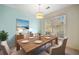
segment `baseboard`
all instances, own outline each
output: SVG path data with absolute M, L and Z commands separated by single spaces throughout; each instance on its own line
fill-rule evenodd
M 79 53 L 79 50 L 77 49 L 76 49 L 69 47 L 65 47 L 71 49 L 75 51 L 78 51 Z

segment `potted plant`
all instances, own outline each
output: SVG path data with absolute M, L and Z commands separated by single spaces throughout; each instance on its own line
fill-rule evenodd
M 3 30 L 1 31 L 0 32 L 0 43 L 1 45 L 1 41 L 5 41 L 8 37 L 8 32 L 6 32 Z

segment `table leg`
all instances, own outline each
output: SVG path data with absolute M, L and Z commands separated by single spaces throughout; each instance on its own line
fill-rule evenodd
M 17 42 L 16 45 L 16 50 L 20 50 L 20 46 Z

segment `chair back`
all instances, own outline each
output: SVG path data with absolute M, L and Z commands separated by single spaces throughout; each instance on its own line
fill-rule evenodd
M 61 47 L 65 50 L 67 41 L 67 38 L 65 38 L 64 37 L 63 42 Z
M 58 45 L 57 45 L 50 47 L 49 54 L 56 55 L 64 55 L 65 54 L 65 50 L 67 41 L 68 38 L 64 37 L 66 38 L 58 38 Z
M 24 39 L 24 35 L 16 35 L 16 40 L 23 39 Z
M 60 54 L 65 54 L 65 50 L 67 42 L 67 39 L 69 38 L 63 38 L 62 40 L 61 38 L 62 44 L 59 49 Z

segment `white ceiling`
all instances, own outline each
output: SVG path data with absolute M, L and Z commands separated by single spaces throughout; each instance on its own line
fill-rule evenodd
M 22 12 L 27 13 L 32 15 L 36 15 L 34 14 L 39 11 L 39 5 L 37 4 L 6 4 L 6 6 L 13 8 L 15 8 L 22 11 Z M 40 9 L 45 15 L 51 12 L 53 12 L 61 9 L 67 7 L 71 5 L 69 4 L 41 4 L 40 7 Z M 49 9 L 45 9 L 49 6 L 50 8 Z

